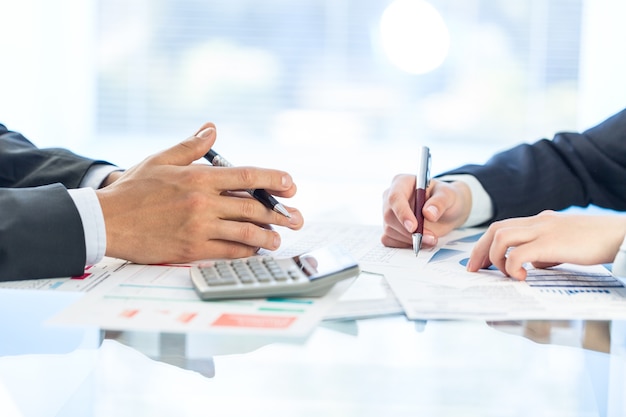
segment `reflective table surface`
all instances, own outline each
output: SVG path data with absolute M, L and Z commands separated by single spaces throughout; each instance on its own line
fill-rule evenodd
M 479 321 L 408 321 L 401 315 L 351 321 L 323 321 L 309 337 L 295 340 L 282 340 L 254 337 L 218 337 L 205 334 L 169 334 L 54 328 L 44 324 L 45 320 L 79 295 L 8 291 L 0 293 L 0 329 L 0 416 L 428 416 L 626 416 L 626 322 L 557 322 L 543 321 L 487 323 Z

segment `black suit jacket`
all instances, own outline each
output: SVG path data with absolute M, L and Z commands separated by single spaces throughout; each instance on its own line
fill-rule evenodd
M 565 132 L 556 134 L 552 140 L 543 139 L 533 144 L 522 144 L 494 156 L 484 165 L 467 165 L 444 174 L 471 174 L 479 180 L 492 199 L 494 207 L 494 216 L 493 221 L 511 217 L 534 215 L 545 209 L 559 210 L 572 206 L 586 207 L 591 204 L 602 207 L 622 211 L 626 210 L 626 109 L 596 126 L 582 133 L 571 133 Z
M 0 281 L 66 276 L 83 274 L 86 254 L 83 227 L 77 210 L 66 188 L 77 188 L 88 170 L 93 164 L 106 162 L 92 160 L 76 155 L 64 149 L 39 149 L 20 134 L 8 130 L 0 123 Z

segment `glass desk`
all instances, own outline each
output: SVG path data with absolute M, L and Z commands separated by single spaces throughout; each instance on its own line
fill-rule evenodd
M 217 337 L 204 334 L 168 334 L 49 328 L 42 321 L 71 301 L 75 295 L 54 295 L 26 291 L 0 293 L 2 339 L 0 343 L 0 416 L 20 416 L 384 416 L 626 416 L 626 322 L 551 322 L 409 321 L 400 315 L 353 321 L 329 321 L 321 323 L 309 337 L 299 340 L 277 340 L 248 337 Z

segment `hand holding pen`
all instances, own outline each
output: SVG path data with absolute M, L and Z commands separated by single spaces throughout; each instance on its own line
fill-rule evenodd
M 273 196 L 263 189 L 247 189 L 246 191 L 253 197 L 268 208 L 281 214 L 288 218 L 291 218 L 291 216 L 284 206 L 276 200 Z M 233 165 L 211 148 L 208 153 L 204 156 L 213 166 L 232 167 Z
M 210 258 L 239 258 L 255 255 L 259 249 L 274 251 L 280 247 L 281 235 L 270 226 L 275 225 L 298 231 L 303 225 L 302 214 L 295 208 L 287 207 L 291 219 L 269 210 L 251 199 L 229 194 L 227 190 L 244 190 L 248 188 L 264 188 L 280 197 L 289 198 L 295 195 L 296 187 L 288 173 L 277 170 L 251 167 L 222 169 L 194 163 L 209 152 L 216 139 L 215 124 L 205 123 L 196 133 L 171 147 L 146 158 L 95 191 L 106 223 L 106 256 L 124 259 L 141 264 L 185 263 Z
M 431 164 L 430 151 L 425 148 L 420 152 L 417 172 L 395 175 L 390 185 L 383 193 L 383 233 L 381 237 L 381 243 L 388 247 L 407 248 L 414 246 L 415 252 L 419 252 L 421 246 L 431 247 L 436 245 L 439 237 L 446 235 L 455 229 L 461 227 L 467 222 L 472 206 L 472 192 L 467 183 L 468 178 L 458 178 L 441 180 L 430 178 Z M 422 188 L 426 193 L 422 194 Z
M 414 253 L 417 256 L 421 247 L 424 225 L 423 207 L 426 201 L 426 191 L 430 178 L 430 152 L 428 147 L 424 146 L 420 149 L 418 160 L 418 164 L 416 176 L 415 195 L 415 200 L 414 209 L 418 224 L 417 223 L 417 228 L 412 235 L 412 244 Z

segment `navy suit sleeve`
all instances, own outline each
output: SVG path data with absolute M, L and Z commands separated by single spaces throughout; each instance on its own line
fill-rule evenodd
M 84 271 L 86 253 L 83 226 L 78 212 L 66 188 L 77 188 L 89 168 L 95 163 L 104 163 L 79 156 L 63 149 L 39 149 L 19 133 L 9 131 L 0 123 L 0 281 L 79 275 Z
M 103 161 L 97 161 L 77 155 L 65 149 L 55 148 L 39 149 L 19 133 L 10 131 L 0 124 L 0 187 L 28 187 L 60 183 L 67 188 L 77 188 L 89 168 L 95 164 L 107 164 Z
M 47 186 L 24 188 L 0 189 L 0 281 L 74 276 L 82 274 L 85 266 L 85 244 L 83 227 L 77 210 L 65 187 L 60 183 Z
M 479 180 L 492 199 L 494 210 L 494 221 L 512 217 L 534 215 L 545 209 L 559 210 L 572 206 L 586 207 L 591 204 L 620 211 L 626 210 L 626 109 L 596 126 L 582 133 L 559 133 L 551 140 L 543 139 L 533 144 L 522 144 L 494 156 L 484 165 L 467 165 L 444 174 L 471 174 Z

